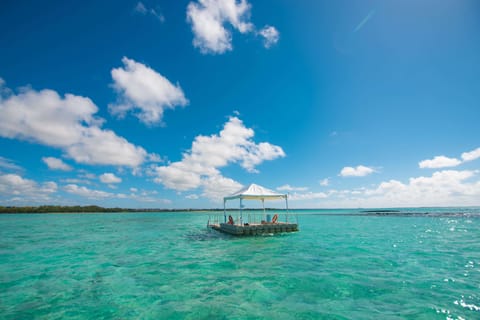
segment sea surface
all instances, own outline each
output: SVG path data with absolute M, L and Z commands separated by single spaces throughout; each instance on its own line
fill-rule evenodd
M 22 214 L 0 215 L 0 319 L 480 319 L 480 208 L 419 208 L 387 213 L 366 213 L 359 210 L 320 210 L 298 211 L 299 232 L 287 234 L 237 238 L 207 230 L 208 213 L 110 213 L 88 214 Z

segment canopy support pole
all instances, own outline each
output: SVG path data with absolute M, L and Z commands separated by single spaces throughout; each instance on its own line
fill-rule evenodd
M 240 225 L 243 225 L 243 207 L 242 200 L 244 199 L 240 198 Z
M 286 222 L 288 222 L 288 216 L 289 212 L 288 203 L 288 197 L 286 194 L 285 198 L 286 204 L 286 213 L 287 211 L 286 218 Z
M 224 223 L 226 223 L 226 201 L 224 198 Z
M 263 218 L 266 222 L 266 214 L 264 202 L 265 200 L 266 199 L 262 198 L 262 204 L 264 217 Z

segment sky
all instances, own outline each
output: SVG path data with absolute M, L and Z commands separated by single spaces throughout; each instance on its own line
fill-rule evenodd
M 409 207 L 414 206 L 480 206 L 480 2 L 475 0 L 305 1 L 206 0 L 182 1 L 9 1 L 0 2 L 0 206 L 48 205 L 97 205 L 108 207 L 149 208 L 222 208 L 223 198 L 252 182 L 289 195 L 289 206 L 297 208 Z

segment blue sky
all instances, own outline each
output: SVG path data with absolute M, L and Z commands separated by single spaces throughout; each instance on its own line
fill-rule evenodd
M 222 207 L 222 197 L 253 182 L 289 194 L 292 207 L 379 207 L 480 205 L 480 3 L 476 1 L 236 1 L 232 0 L 148 1 L 85 1 L 76 5 L 63 1 L 2 1 L 0 8 L 0 205 L 74 204 L 131 207 L 180 208 Z

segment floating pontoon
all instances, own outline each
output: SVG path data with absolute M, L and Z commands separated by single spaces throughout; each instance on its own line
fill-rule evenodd
M 224 210 L 223 219 L 218 215 L 212 219 L 209 217 L 207 226 L 214 230 L 238 236 L 290 232 L 298 231 L 298 222 L 296 216 L 289 214 L 288 207 L 288 194 L 281 194 L 255 184 L 251 185 L 231 195 L 224 198 Z M 270 210 L 266 211 L 265 206 L 265 200 L 280 200 L 285 199 L 285 210 L 281 210 L 274 211 Z M 263 211 L 244 211 L 243 200 L 261 200 Z M 233 200 L 238 198 L 240 202 L 239 211 L 235 213 L 229 211 L 227 216 L 226 204 L 228 200 Z

